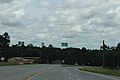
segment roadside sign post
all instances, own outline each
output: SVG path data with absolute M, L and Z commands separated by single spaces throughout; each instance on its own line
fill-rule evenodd
M 63 65 L 65 62 L 63 59 L 62 61 Z

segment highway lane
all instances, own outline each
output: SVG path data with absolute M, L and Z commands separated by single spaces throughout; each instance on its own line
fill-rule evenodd
M 26 80 L 26 78 L 30 75 L 32 75 L 39 71 L 39 72 L 44 69 L 47 68 L 46 66 L 42 65 L 18 65 L 16 66 L 0 66 L 0 80 Z
M 77 67 L 61 67 L 61 65 L 47 65 L 39 64 L 37 65 L 25 65 L 9 66 L 0 66 L 0 80 L 118 80 L 120 79 L 116 79 L 105 75 L 102 75 L 94 73 L 86 72 L 78 70 Z

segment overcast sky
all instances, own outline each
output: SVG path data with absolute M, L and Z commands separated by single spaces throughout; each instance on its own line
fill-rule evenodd
M 80 48 L 83 47 L 95 49 L 95 48 L 99 49 L 100 45 L 102 44 L 102 40 L 105 40 L 107 45 L 112 46 L 116 46 L 117 43 L 120 42 L 120 0 L 0 0 L 0 34 L 3 34 L 4 32 L 8 32 L 11 37 L 11 44 L 15 44 L 19 41 L 25 41 L 25 45 L 31 43 L 37 46 L 40 46 L 43 41 L 47 47 L 50 44 L 54 45 L 52 46 L 60 47 L 62 42 L 66 42 L 69 43 L 69 47 L 76 47 Z

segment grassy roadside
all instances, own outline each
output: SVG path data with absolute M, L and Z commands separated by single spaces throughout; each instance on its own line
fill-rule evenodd
M 0 62 L 0 66 L 8 66 L 17 65 L 19 64 L 15 64 L 6 62 Z
M 70 65 L 62 64 L 62 67 L 74 67 L 74 65 Z
M 79 68 L 79 70 L 91 72 L 103 74 L 109 75 L 116 76 L 120 77 L 120 70 L 107 69 L 102 68 L 98 67 L 89 67 L 85 68 Z

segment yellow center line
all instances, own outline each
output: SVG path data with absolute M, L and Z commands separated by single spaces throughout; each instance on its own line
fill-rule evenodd
M 43 73 L 44 71 L 45 73 L 44 69 L 43 71 L 40 71 L 36 73 L 29 76 L 29 78 L 28 76 L 26 80 L 34 80 L 32 79 L 39 75 Z

